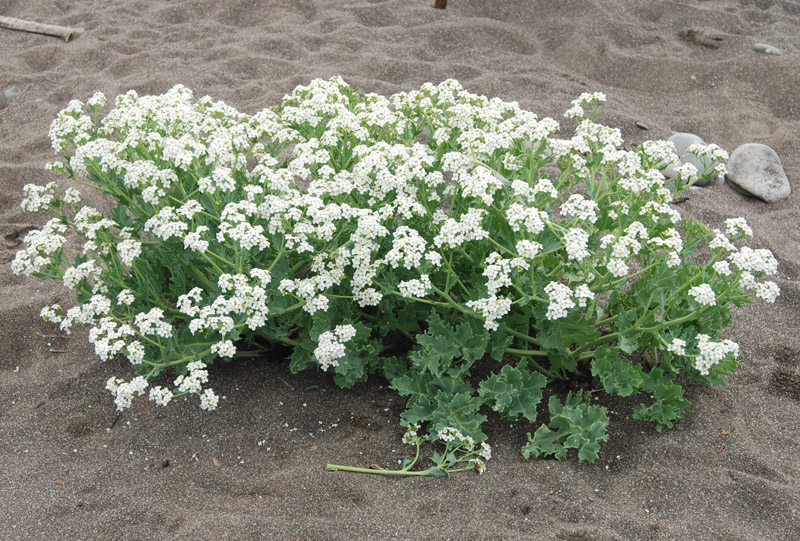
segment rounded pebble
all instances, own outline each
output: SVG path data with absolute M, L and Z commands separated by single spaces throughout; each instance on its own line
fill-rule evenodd
M 736 187 L 771 204 L 787 197 L 792 193 L 790 184 L 776 152 L 768 146 L 756 143 L 749 143 L 739 147 L 733 151 L 727 164 L 727 179 Z
M 766 44 L 762 43 L 758 43 L 753 46 L 754 51 L 770 55 L 779 56 L 783 54 L 782 50 L 776 47 Z
M 4 91 L 4 97 L 7 99 L 13 99 L 19 96 L 19 92 L 16 91 L 10 88 Z
M 636 121 L 635 124 L 637 127 L 645 131 L 650 130 L 650 128 L 647 124 L 640 122 Z

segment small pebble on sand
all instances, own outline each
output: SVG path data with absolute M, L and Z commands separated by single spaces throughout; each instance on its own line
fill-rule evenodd
M 757 52 L 763 53 L 768 55 L 779 56 L 783 54 L 782 50 L 776 47 L 766 44 L 762 43 L 758 43 L 753 46 L 753 50 Z

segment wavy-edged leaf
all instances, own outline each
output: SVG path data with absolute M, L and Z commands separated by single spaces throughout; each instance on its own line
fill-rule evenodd
M 653 402 L 650 406 L 640 405 L 636 406 L 633 411 L 633 417 L 637 419 L 655 422 L 657 431 L 661 432 L 664 427 L 673 428 L 673 421 L 683 417 L 685 410 L 691 403 L 683 397 L 683 388 L 674 382 L 672 374 L 665 374 L 660 368 L 656 367 L 651 370 L 646 379 L 643 389 L 653 396 Z
M 521 414 L 532 423 L 536 420 L 537 408 L 542 396 L 542 389 L 547 383 L 546 377 L 537 372 L 530 372 L 526 367 L 528 361 L 522 360 L 515 367 L 504 365 L 499 374 L 494 374 L 479 384 L 479 394 L 490 407 L 506 419 L 517 420 Z
M 585 402 L 579 396 L 569 393 L 563 405 L 555 395 L 550 398 L 549 405 L 551 416 L 549 427 L 545 424 L 537 430 L 532 438 L 528 433 L 529 443 L 521 449 L 524 457 L 554 456 L 558 460 L 564 459 L 569 448 L 577 449 L 580 462 L 597 460 L 601 442 L 607 441 L 608 437 L 606 430 L 609 421 L 605 407 L 592 405 Z
M 606 392 L 613 395 L 630 396 L 637 393 L 644 383 L 645 376 L 642 370 L 641 366 L 632 364 L 629 360 L 621 358 L 610 349 L 606 347 L 600 347 L 595 353 L 595 357 L 592 362 L 592 374 L 602 385 Z

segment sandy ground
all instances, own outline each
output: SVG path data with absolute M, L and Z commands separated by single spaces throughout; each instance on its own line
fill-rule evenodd
M 772 249 L 781 263 L 778 282 L 784 292 L 775 305 L 754 304 L 737 312 L 726 336 L 742 345 L 742 366 L 726 388 L 689 387 L 687 394 L 693 405 L 675 429 L 662 434 L 630 418 L 633 400 L 603 398 L 612 413 L 611 436 L 595 465 L 524 460 L 518 451 L 531 427 L 492 420 L 487 429 L 495 452 L 485 475 L 461 474 L 449 480 L 397 479 L 324 472 L 325 463 L 390 466 L 402 455 L 398 417 L 405 401 L 376 381 L 340 392 L 325 375 L 311 371 L 293 376 L 280 358 L 239 361 L 214 368 L 215 389 L 227 397 L 219 411 L 207 415 L 190 402 L 159 409 L 143 400 L 117 419 L 105 379 L 123 373 L 125 360 L 102 363 L 90 350 L 85 329 L 65 338 L 37 316 L 42 305 L 71 300 L 59 284 L 12 276 L 9 265 L 26 231 L 44 221 L 19 209 L 23 184 L 62 180 L 42 168 L 52 158 L 47 131 L 56 113 L 72 98 L 87 99 L 96 89 L 113 96 L 133 88 L 141 94 L 161 93 L 178 83 L 252 113 L 275 104 L 296 85 L 339 74 L 358 89 L 388 94 L 453 77 L 473 92 L 515 101 L 539 114 L 558 118 L 581 91 L 604 91 L 609 97 L 601 121 L 621 128 L 627 143 L 668 137 L 671 131 L 690 131 L 729 150 L 749 141 L 767 144 L 777 151 L 792 182 L 800 177 L 800 32 L 800 4 L 793 1 L 451 0 L 446 10 L 434 10 L 432 0 L 197 1 L 115 0 L 83 2 L 32 0 L 0 0 L 0 15 L 86 28 L 85 33 L 70 43 L 43 36 L 0 29 L 0 88 L 20 92 L 17 98 L 0 101 L 0 513 L 1 539 L 425 539 L 800 539 L 800 307 L 800 239 L 797 194 L 772 206 L 741 196 L 726 185 L 694 191 L 679 210 L 716 227 L 727 217 L 746 216 L 756 233 L 753 245 Z M 759 41 L 784 49 L 784 56 L 766 56 L 751 49 Z

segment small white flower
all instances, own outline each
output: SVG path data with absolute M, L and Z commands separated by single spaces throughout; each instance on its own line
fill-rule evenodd
M 231 340 L 226 340 L 211 345 L 211 352 L 216 354 L 221 357 L 225 357 L 232 358 L 236 353 L 236 348 Z
M 135 299 L 133 294 L 129 289 L 121 290 L 117 296 L 117 303 L 120 305 L 124 305 L 128 306 L 133 303 Z
M 748 225 L 743 217 L 739 217 L 737 218 L 732 218 L 725 220 L 726 230 L 726 234 L 728 237 L 749 236 L 753 235 L 752 229 Z
M 216 410 L 219 402 L 219 397 L 215 394 L 213 390 L 206 388 L 203 392 L 200 397 L 200 408 L 207 411 L 211 411 Z
M 756 284 L 756 296 L 763 299 L 766 303 L 774 303 L 777 298 L 780 294 L 780 287 L 774 282 L 770 281 L 766 281 L 761 283 Z
M 685 356 L 686 354 L 685 347 L 687 343 L 683 340 L 674 338 L 667 348 L 668 351 L 676 354 L 677 355 Z
M 550 300 L 546 317 L 549 320 L 559 319 L 567 316 L 568 310 L 576 306 L 572 299 L 573 295 L 572 291 L 569 287 L 558 282 L 552 281 L 544 288 Z
M 724 276 L 730 276 L 732 273 L 729 263 L 726 261 L 718 261 L 711 266 L 717 274 Z
M 564 237 L 565 248 L 568 255 L 568 259 L 573 260 L 580 261 L 590 256 L 587 248 L 589 237 L 589 233 L 582 229 L 578 228 L 573 228 L 568 230 Z
M 533 260 L 543 248 L 541 244 L 535 241 L 526 240 L 522 240 L 516 243 L 516 250 L 519 255 L 524 258 Z
M 695 366 L 700 373 L 704 375 L 708 375 L 711 367 L 717 364 L 729 355 L 737 359 L 739 352 L 739 345 L 729 340 L 724 340 L 721 342 L 711 342 L 709 336 L 704 334 L 697 335 L 699 354 L 695 360 Z
M 171 390 L 158 386 L 150 389 L 149 398 L 150 400 L 155 402 L 158 406 L 166 406 L 170 402 L 173 397 L 173 394 Z
M 580 307 L 587 307 L 587 301 L 595 298 L 595 295 L 589 288 L 586 284 L 580 284 L 575 290 L 574 297 L 578 299 L 578 303 Z
M 627 265 L 623 260 L 615 258 L 610 258 L 606 266 L 610 273 L 616 277 L 621 277 L 629 275 L 629 269 Z
M 716 298 L 715 293 L 709 284 L 701 284 L 701 285 L 693 287 L 689 290 L 689 295 L 693 297 L 696 302 L 703 305 L 711 306 L 716 305 Z

